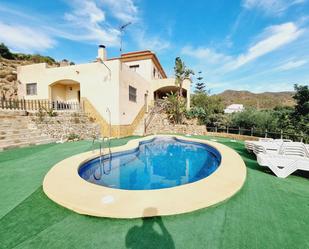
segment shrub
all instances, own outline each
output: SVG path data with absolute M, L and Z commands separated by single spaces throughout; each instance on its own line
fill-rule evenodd
M 192 107 L 191 109 L 186 112 L 186 118 L 191 119 L 198 119 L 199 124 L 205 124 L 206 122 L 207 114 L 205 110 L 203 108 L 199 107 Z
M 80 140 L 80 136 L 79 135 L 74 133 L 70 133 L 67 138 L 69 142 L 70 141 L 75 141 Z
M 53 108 L 44 108 L 46 107 L 42 108 L 45 110 L 46 114 L 50 117 L 56 117 L 58 115 L 57 112 L 55 112 Z
M 184 116 L 186 112 L 186 103 L 184 98 L 179 96 L 178 95 L 174 93 L 169 93 L 171 94 L 168 94 L 166 99 L 165 100 L 165 111 L 167 114 L 170 121 L 176 124 L 181 124 L 183 121 Z
M 44 111 L 44 110 L 41 106 L 36 114 L 39 119 L 40 122 L 43 122 L 46 114 Z

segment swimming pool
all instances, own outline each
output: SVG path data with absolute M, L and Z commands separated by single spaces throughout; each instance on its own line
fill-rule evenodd
M 81 165 L 78 171 L 80 177 L 89 182 L 111 188 L 130 190 L 147 190 L 168 188 L 195 182 L 207 177 L 211 174 L 219 167 L 221 160 L 221 155 L 216 149 L 206 144 L 197 142 L 187 141 L 171 137 L 159 137 L 146 141 L 140 142 L 138 147 L 132 150 L 113 153 L 110 160 L 108 155 L 102 158 L 95 158 Z
M 198 156 L 189 159 L 173 155 L 175 160 L 182 162 L 182 166 L 162 161 L 168 168 L 167 172 L 171 172 L 173 167 L 175 171 L 185 168 L 184 172 L 177 180 L 168 178 L 169 174 L 164 173 L 164 177 L 155 174 L 151 175 L 158 184 L 164 180 L 174 181 L 173 187 L 164 186 L 160 189 L 150 189 L 132 190 L 120 189 L 123 178 L 130 178 L 119 169 L 120 163 L 114 167 L 104 168 L 101 177 L 99 169 L 95 172 L 89 170 L 89 180 L 94 174 L 97 179 L 103 178 L 105 173 L 109 176 L 114 174 L 114 181 L 118 182 L 120 187 L 94 184 L 83 179 L 79 173 L 87 172 L 87 166 L 91 168 L 91 163 L 100 156 L 99 150 L 84 152 L 67 158 L 53 166 L 45 176 L 43 182 L 43 191 L 49 198 L 58 204 L 80 214 L 102 217 L 119 218 L 131 218 L 179 214 L 189 212 L 214 205 L 230 198 L 242 188 L 246 178 L 246 165 L 238 153 L 224 145 L 211 141 L 189 137 L 173 135 L 155 135 L 131 140 L 125 145 L 110 148 L 114 159 L 118 161 L 117 157 L 122 155 L 140 152 L 145 144 L 162 141 L 157 155 L 168 154 L 170 143 L 179 142 L 181 146 L 185 145 L 186 149 L 181 149 L 183 155 L 192 153 Z M 217 167 L 205 174 L 198 174 L 205 166 L 201 161 L 208 162 L 205 158 L 197 153 L 200 149 L 205 154 L 217 161 Z M 145 175 L 137 174 L 132 176 L 136 183 Z M 199 161 L 198 164 L 201 170 L 199 171 L 192 166 L 194 161 Z M 154 170 L 157 166 L 153 164 L 150 169 Z M 108 149 L 104 149 L 104 153 L 108 154 Z M 197 146 L 192 149 L 191 145 Z M 145 169 L 145 166 L 138 170 Z

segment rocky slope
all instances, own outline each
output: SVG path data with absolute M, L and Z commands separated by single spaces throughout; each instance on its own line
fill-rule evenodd
M 21 60 L 8 60 L 1 57 L 0 58 L 0 97 L 3 98 L 16 98 L 17 96 L 18 84 L 19 84 L 17 80 L 17 67 L 23 65 L 31 64 L 32 62 Z
M 247 91 L 241 91 L 227 90 L 217 95 L 223 100 L 225 105 L 236 104 L 242 104 L 246 107 L 254 107 L 260 109 L 271 109 L 278 106 L 294 106 L 295 102 L 293 98 L 294 92 L 270 92 L 258 93 L 258 94 Z
M 0 98 L 9 98 L 13 99 L 17 98 L 18 92 L 18 85 L 19 83 L 17 79 L 17 67 L 20 66 L 32 64 L 36 63 L 40 63 L 43 61 L 37 60 L 39 61 L 33 60 L 37 57 L 33 57 L 34 59 L 26 59 L 22 60 L 18 59 L 13 59 L 11 60 L 3 58 L 0 55 Z M 66 61 L 68 60 L 63 60 L 63 61 L 50 64 L 48 64 L 48 67 L 69 66 L 68 65 L 73 62 Z

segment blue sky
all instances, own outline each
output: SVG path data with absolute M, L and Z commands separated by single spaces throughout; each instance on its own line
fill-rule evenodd
M 157 53 L 160 60 L 168 75 L 172 76 L 175 56 L 181 56 L 188 66 L 197 72 L 201 70 L 208 88 L 213 93 L 218 93 L 227 89 L 248 90 L 255 92 L 292 90 L 295 83 L 302 84 L 309 84 L 309 0 L 221 0 L 213 1 L 197 0 L 190 2 L 182 0 L 167 1 L 163 0 L 74 0 L 68 1 L 62 0 L 44 1 L 14 0 L 0 0 L 0 41 L 8 45 L 13 51 L 49 55 L 59 60 L 66 58 L 77 63 L 83 63 L 93 60 L 96 56 L 98 44 L 105 44 L 108 49 L 108 57 L 119 56 L 120 34 L 118 28 L 122 24 L 132 22 L 124 36 L 124 52 L 149 49 Z

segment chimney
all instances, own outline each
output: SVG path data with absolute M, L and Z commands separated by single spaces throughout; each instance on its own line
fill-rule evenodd
M 103 45 L 99 45 L 98 51 L 98 55 L 97 58 L 103 61 L 106 61 L 107 60 L 107 56 L 106 47 Z

